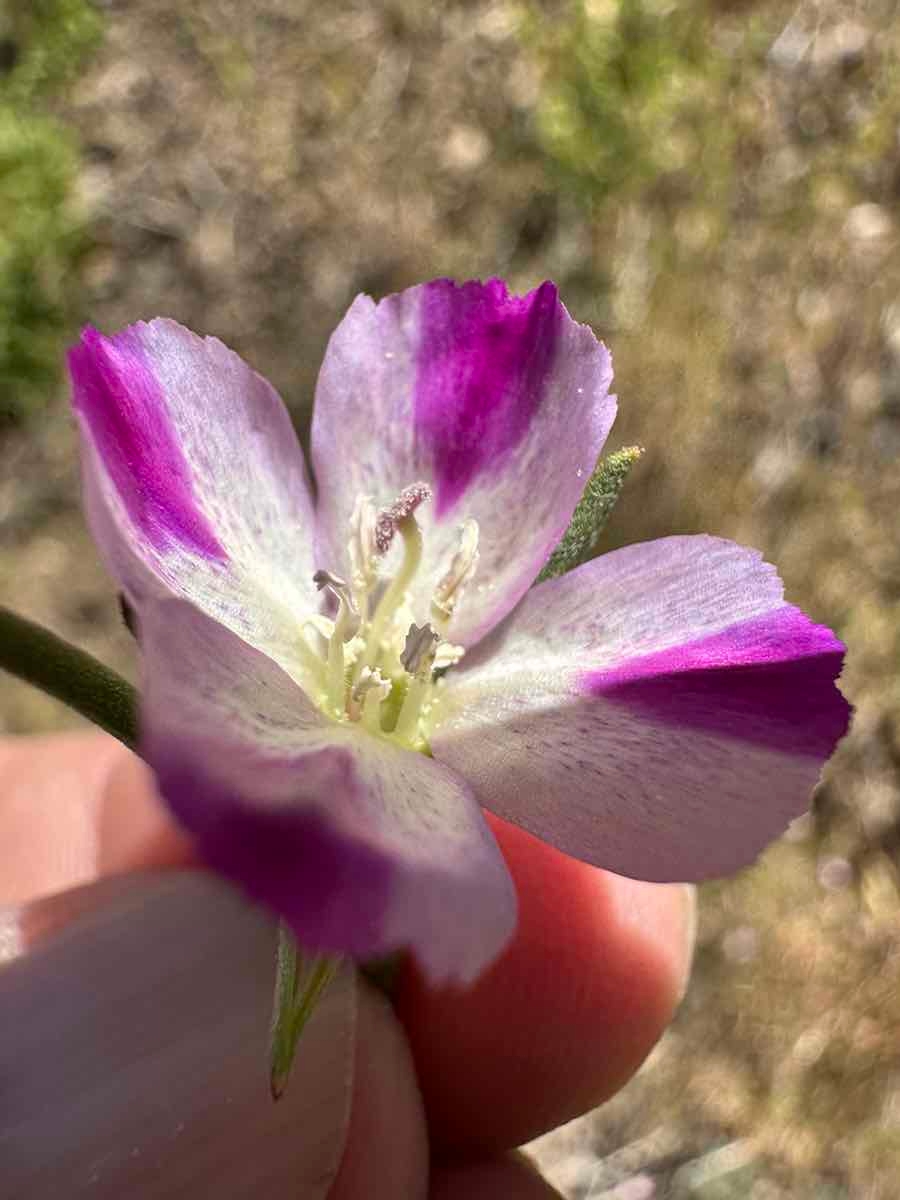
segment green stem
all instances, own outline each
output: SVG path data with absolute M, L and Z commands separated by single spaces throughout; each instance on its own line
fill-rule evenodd
M 43 690 L 69 706 L 134 750 L 137 743 L 137 703 L 135 690 L 131 684 L 90 655 L 67 642 L 50 631 L 0 605 L 0 667 Z

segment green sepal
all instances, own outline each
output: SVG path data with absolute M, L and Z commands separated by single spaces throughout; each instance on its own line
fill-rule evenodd
M 279 927 L 275 990 L 270 1038 L 270 1089 L 273 1100 L 279 1100 L 286 1089 L 294 1061 L 298 1041 L 324 992 L 341 965 L 341 959 L 322 956 L 303 958 L 292 935 L 283 922 Z
M 596 550 L 600 535 L 613 510 L 631 469 L 644 452 L 641 446 L 631 446 L 617 450 L 599 461 L 573 514 L 572 519 L 563 537 L 536 580 L 540 582 L 561 576 L 592 557 Z

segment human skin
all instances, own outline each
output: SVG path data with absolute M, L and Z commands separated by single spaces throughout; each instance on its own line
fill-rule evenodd
M 327 1200 L 370 1200 L 427 1197 L 431 1200 L 539 1200 L 556 1194 L 514 1148 L 602 1102 L 625 1083 L 665 1029 L 685 987 L 693 942 L 694 906 L 692 889 L 643 883 L 617 877 L 567 857 L 514 826 L 490 819 L 516 884 L 520 907 L 519 932 L 496 964 L 469 991 L 429 989 L 411 963 L 402 970 L 393 1006 L 367 986 L 360 989 L 351 1108 L 346 1147 Z M 137 758 L 105 734 L 76 734 L 0 741 L 0 904 L 24 908 L 41 898 L 62 893 L 53 912 L 106 902 L 103 879 L 154 870 L 190 870 L 196 866 L 190 845 L 158 803 L 149 771 Z

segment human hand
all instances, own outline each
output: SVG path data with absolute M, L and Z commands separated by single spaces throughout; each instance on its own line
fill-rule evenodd
M 429 990 L 410 964 L 401 974 L 393 1008 L 366 983 L 356 987 L 349 971 L 337 979 L 301 1041 L 288 1093 L 277 1106 L 269 1099 L 264 1062 L 274 959 L 273 924 L 193 863 L 191 847 L 157 803 L 149 771 L 131 753 L 102 734 L 8 740 L 0 745 L 0 904 L 10 905 L 0 921 L 0 993 L 0 1197 L 178 1197 L 204 1191 L 226 1198 L 263 1195 L 339 1200 L 426 1197 L 435 1200 L 540 1200 L 556 1194 L 512 1148 L 598 1104 L 627 1081 L 666 1026 L 686 981 L 693 935 L 692 891 L 622 879 L 573 860 L 501 821 L 490 819 L 519 890 L 520 928 L 512 945 L 470 991 Z

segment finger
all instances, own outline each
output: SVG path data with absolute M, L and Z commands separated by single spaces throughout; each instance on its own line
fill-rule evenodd
M 365 984 L 360 983 L 353 1102 L 345 1151 L 340 1171 L 328 1200 L 424 1200 L 428 1187 L 428 1148 L 426 1123 L 412 1057 L 401 1028 L 387 1000 Z
M 0 885 L 7 899 L 55 894 L 18 911 L 16 920 L 0 924 L 0 949 L 24 938 L 32 949 L 48 945 L 77 919 L 96 920 L 100 906 L 117 906 L 134 883 L 122 877 L 89 887 L 75 885 L 104 876 L 150 866 L 176 865 L 189 857 L 190 847 L 170 822 L 156 797 L 150 772 L 134 755 L 106 735 L 82 734 L 0 741 L 0 844 L 16 848 Z M 409 1049 L 388 1004 L 370 988 L 360 990 L 351 1123 L 338 1177 L 328 1200 L 357 1200 L 361 1196 L 424 1196 L 427 1186 L 427 1147 L 424 1117 Z M 313 1100 L 317 1086 L 308 1055 L 309 1031 L 301 1042 L 297 1079 L 288 1090 L 303 1089 Z M 257 1084 L 265 1075 L 265 1049 L 261 1048 L 249 1067 Z M 239 1002 L 231 987 L 212 1007 L 217 1022 L 221 1007 Z M 175 1031 L 182 1017 L 173 1009 L 168 1015 L 174 1037 L 190 1037 L 190 1030 Z M 209 1096 L 208 1106 L 234 1103 L 231 1097 Z M 148 939 L 143 920 L 128 936 Z M 100 982 L 105 1000 L 115 1004 L 116 994 Z M 270 991 L 258 1007 L 259 1014 L 269 1012 Z M 163 977 L 173 966 L 158 962 L 156 968 Z M 162 1079 L 155 1081 L 167 1091 L 174 1081 Z M 0 971 L 0 1012 L 4 977 Z M 271 990 L 271 961 L 266 972 Z M 287 1195 L 307 1195 L 291 1188 Z M 241 961 L 238 951 L 231 965 Z
M 48 1200 L 57 1196 L 145 1200 L 211 1194 L 242 1200 L 268 1195 L 324 1200 L 340 1165 L 350 1104 L 354 1048 L 355 989 L 349 971 L 335 979 L 301 1042 L 294 1080 L 283 1100 L 274 1105 L 268 1092 L 267 1047 L 275 941 L 273 924 L 212 877 L 196 872 L 181 871 L 111 880 L 22 909 L 5 911 L 0 936 L 8 957 L 0 971 L 0 1075 L 4 1100 L 0 1114 L 0 1156 L 5 1194 Z
M 75 887 L 111 873 L 189 862 L 190 844 L 170 820 L 156 794 L 150 770 L 119 742 L 103 733 L 43 736 L 0 740 L 0 844 L 3 848 L 3 868 L 0 872 L 0 903 L 14 904 Z
M 414 976 L 408 977 L 399 1000 L 414 1045 L 434 1132 L 447 1146 L 510 1146 L 591 1106 L 614 1090 L 640 1062 L 668 1019 L 686 973 L 693 907 L 679 890 L 636 884 L 597 872 L 560 855 L 509 826 L 495 822 L 521 893 L 522 921 L 516 943 L 493 971 L 468 995 L 428 993 Z M 63 862 L 92 877 L 104 871 L 186 859 L 189 851 L 159 806 L 145 769 L 132 755 L 108 739 L 88 735 L 66 749 L 69 784 L 63 791 L 26 778 L 33 770 L 32 740 L 20 742 L 24 774 L 15 773 L 19 795 L 27 794 L 26 835 L 43 821 L 49 836 L 69 846 Z M 51 853 L 20 874 L 20 886 L 43 892 L 67 880 Z M 113 763 L 106 774 L 89 763 L 102 740 Z M 41 764 L 52 777 L 52 755 L 60 753 L 57 739 L 49 740 Z M 0 801 L 0 833 L 17 810 Z M 510 997 L 516 997 L 515 1020 L 510 1020 Z M 70 847 L 83 847 L 81 859 Z M 94 803 L 98 789 L 105 803 Z
M 521 1156 L 513 1154 L 496 1159 L 467 1165 L 439 1167 L 433 1171 L 429 1200 L 561 1200 L 559 1193 L 543 1180 L 532 1165 Z
M 686 982 L 693 939 L 694 908 L 691 889 L 641 883 L 614 876 L 571 859 L 507 823 L 490 818 L 519 891 L 520 921 L 514 943 L 470 991 L 430 990 L 412 967 L 403 974 L 397 1006 L 412 1046 L 433 1139 L 446 1150 L 473 1153 L 513 1147 L 592 1108 L 621 1087 L 639 1065 L 670 1021 Z

